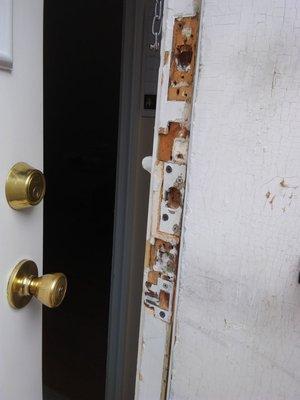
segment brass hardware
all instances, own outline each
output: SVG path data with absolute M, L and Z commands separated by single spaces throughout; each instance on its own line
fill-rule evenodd
M 9 172 L 6 183 L 6 196 L 8 203 L 13 209 L 18 210 L 34 206 L 40 203 L 45 194 L 45 187 L 46 187 L 44 175 L 38 170 L 23 162 L 19 162 L 13 166 Z
M 36 264 L 30 260 L 23 260 L 16 265 L 16 266 L 13 270 L 9 279 L 7 289 L 8 303 L 14 308 L 22 308 L 28 304 L 33 296 L 43 304 L 50 308 L 58 307 L 64 299 L 67 287 L 67 279 L 65 275 L 61 273 L 50 274 L 38 277 L 38 270 Z

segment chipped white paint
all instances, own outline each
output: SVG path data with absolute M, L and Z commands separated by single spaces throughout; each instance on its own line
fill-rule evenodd
M 175 138 L 172 151 L 172 159 L 177 163 L 182 164 L 186 164 L 187 162 L 188 147 L 189 143 L 189 139 L 187 138 Z
M 175 278 L 174 269 L 175 269 L 173 265 L 176 261 L 177 255 L 178 257 L 178 252 L 175 245 L 174 245 L 169 249 L 161 248 L 157 250 L 155 263 L 154 266 L 154 270 L 158 272 L 162 272 L 164 274 L 168 276 L 168 280 L 172 282 L 174 282 Z
M 192 124 L 184 225 L 184 242 L 181 254 L 177 317 L 172 365 L 172 379 L 169 399 L 178 400 L 298 400 L 300 396 L 300 287 L 298 281 L 300 253 L 300 2 L 296 0 L 203 1 L 200 67 Z
M 165 322 L 169 323 L 171 320 L 173 308 L 173 299 L 175 291 L 176 278 L 178 254 L 177 245 L 169 243 L 166 244 L 163 242 L 156 245 L 155 258 L 153 268 L 153 272 L 157 277 L 157 283 L 153 282 L 150 286 L 146 286 L 145 296 L 144 301 L 146 306 L 153 309 L 155 317 L 160 319 Z
M 147 235 L 148 242 L 154 244 L 154 238 L 159 238 L 176 245 L 177 240 L 172 230 L 172 234 L 159 231 L 160 223 L 160 208 L 164 169 L 164 162 L 156 162 L 156 153 L 158 145 L 159 128 L 167 128 L 170 121 L 178 121 L 189 127 L 190 119 L 191 105 L 182 101 L 167 101 L 170 67 L 170 56 L 172 49 L 174 17 L 192 16 L 199 12 L 200 0 L 165 0 L 164 11 L 163 31 L 161 47 L 161 61 L 157 101 L 157 107 L 154 138 L 154 146 L 150 196 Z M 163 320 L 153 317 L 153 311 L 143 306 L 141 316 L 140 337 L 135 400 L 157 400 L 165 398 L 168 360 L 170 347 L 170 337 L 172 326 Z M 147 280 L 148 272 L 146 268 L 144 281 Z M 169 57 L 166 57 L 167 52 L 169 52 Z M 145 296 L 141 301 L 145 302 Z
M 157 285 L 153 285 L 152 284 L 151 289 L 155 294 L 159 295 L 159 293 L 164 292 L 168 294 L 169 296 L 169 308 L 167 309 L 161 309 L 159 302 L 159 299 L 154 298 L 148 295 L 146 291 L 145 296 L 145 302 L 148 302 L 153 308 L 155 317 L 160 319 L 165 322 L 170 322 L 171 318 L 173 301 L 174 284 L 173 282 L 169 282 L 158 277 L 158 281 Z

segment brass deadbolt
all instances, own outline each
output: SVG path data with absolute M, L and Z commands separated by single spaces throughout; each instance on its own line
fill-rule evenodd
M 32 167 L 28 163 L 20 162 L 13 166 L 9 172 L 6 182 L 6 196 L 8 203 L 13 209 L 18 210 L 34 206 L 40 203 L 45 194 L 46 185 L 44 176 L 42 172 Z
M 44 305 L 50 308 L 56 308 L 61 304 L 65 296 L 67 288 L 67 279 L 65 275 L 61 273 L 48 274 L 38 277 L 38 269 L 35 263 L 30 260 L 22 260 L 14 268 L 10 276 L 7 288 L 8 301 L 11 306 L 18 309 L 25 307 L 30 301 L 33 296 Z

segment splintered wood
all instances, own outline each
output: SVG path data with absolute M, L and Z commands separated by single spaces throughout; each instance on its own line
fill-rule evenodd
M 167 125 L 162 127 L 158 130 L 158 143 L 156 151 L 156 160 L 152 174 L 152 210 L 150 224 L 151 237 L 146 246 L 145 267 L 147 272 L 147 276 L 145 284 L 144 301 L 145 306 L 153 312 L 154 316 L 170 324 L 172 315 L 177 276 L 179 250 L 181 235 L 182 214 L 184 203 L 187 159 L 190 130 L 189 126 L 191 107 L 183 116 L 182 109 L 173 121 L 169 121 Z M 196 54 L 199 25 L 199 15 L 174 19 L 172 54 L 168 82 L 168 101 L 179 101 L 190 102 L 192 98 L 194 81 Z M 168 62 L 164 59 L 164 65 Z
M 176 122 L 170 122 L 167 129 L 162 128 L 159 132 L 159 141 L 158 154 L 157 156 L 159 161 L 172 161 L 180 163 L 186 163 L 186 158 L 189 132 L 187 128 L 180 123 Z M 182 149 L 182 151 L 179 150 Z
M 148 260 L 146 260 L 147 266 L 149 270 L 146 284 L 145 299 L 145 305 L 154 311 L 155 316 L 167 322 L 169 322 L 171 318 L 174 288 L 177 270 L 178 256 L 178 246 L 156 238 L 154 245 L 150 245 L 150 251 Z
M 170 79 L 169 83 L 168 100 L 182 101 L 191 100 L 193 89 L 195 71 L 196 53 L 198 37 L 199 21 L 198 15 L 193 17 L 181 18 L 175 20 L 173 38 Z

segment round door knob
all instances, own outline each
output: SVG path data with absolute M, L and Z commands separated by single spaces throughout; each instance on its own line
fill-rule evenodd
M 65 275 L 61 273 L 48 274 L 38 277 L 38 270 L 36 264 L 30 260 L 23 260 L 16 265 L 16 266 L 13 270 L 9 279 L 7 290 L 9 304 L 14 308 L 22 308 L 27 305 L 33 296 L 43 304 L 50 308 L 56 308 L 61 304 L 65 296 L 67 288 L 67 279 Z
M 46 185 L 44 176 L 42 172 L 23 162 L 19 162 L 13 166 L 9 172 L 6 182 L 6 196 L 8 203 L 13 209 L 18 210 L 34 206 L 40 203 L 45 194 Z

